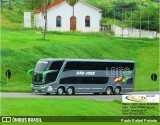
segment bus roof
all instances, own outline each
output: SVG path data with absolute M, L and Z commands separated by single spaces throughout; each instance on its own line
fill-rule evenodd
M 59 58 L 48 58 L 46 59 L 42 59 L 40 60 L 47 61 L 65 61 L 69 62 L 74 61 L 87 62 L 122 62 L 126 63 L 124 62 L 128 63 L 126 62 L 135 63 L 135 61 L 127 60 L 116 60 L 106 59 L 102 60 L 101 58 L 101 60 L 95 59 L 73 59 Z
M 65 61 L 67 59 L 57 58 L 47 58 L 45 59 L 41 59 L 41 61 L 52 61 L 50 62 L 55 61 Z

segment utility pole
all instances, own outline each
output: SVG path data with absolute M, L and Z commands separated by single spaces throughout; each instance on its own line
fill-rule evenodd
M 159 20 L 157 15 L 156 20 L 156 38 L 158 38 L 159 26 Z
M 9 10 L 13 9 L 11 7 L 11 0 L 9 2 Z
M 1 9 L 3 9 L 3 3 L 5 2 L 9 2 L 9 11 L 11 8 L 11 0 L 1 0 Z
M 127 9 L 125 9 L 124 12 L 124 18 L 126 24 L 126 13 Z
M 133 19 L 133 10 L 131 8 L 131 28 L 133 28 L 133 21 L 132 23 Z
M 123 7 L 122 9 L 122 23 L 123 21 Z M 123 25 L 122 27 L 122 38 L 123 36 Z
M 141 28 L 142 23 L 141 20 L 142 22 L 141 11 L 140 9 L 140 39 L 141 37 L 141 32 L 142 26 Z M 142 6 L 142 1 L 140 0 L 141 4 Z
M 45 22 L 44 33 L 43 38 L 45 41 L 46 36 L 47 26 L 47 12 L 48 0 L 46 0 L 45 5 Z
M 3 0 L 1 0 L 1 10 L 3 7 Z
M 141 37 L 141 27 L 142 29 L 141 24 L 142 24 L 141 19 L 142 18 L 141 15 L 141 9 L 140 12 L 140 39 Z
M 106 12 L 106 7 L 105 9 L 105 37 L 107 34 L 107 25 Z
M 76 25 L 74 23 L 77 23 L 75 22 L 76 20 L 74 16 L 74 4 L 73 6 L 73 21 L 72 19 L 73 22 L 72 21 L 73 25 L 73 32 L 75 32 L 75 29 Z
M 150 30 L 149 26 L 150 28 L 150 22 L 149 11 L 148 14 L 148 31 Z
M 115 13 L 116 10 L 114 8 L 114 26 L 115 24 L 115 17 L 116 19 L 115 15 L 116 11 Z

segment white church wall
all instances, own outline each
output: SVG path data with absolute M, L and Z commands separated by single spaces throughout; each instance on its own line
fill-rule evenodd
M 80 1 L 75 5 L 74 10 L 74 14 L 76 18 L 76 30 L 82 32 L 98 32 L 100 29 L 100 21 L 102 16 L 98 9 L 94 8 L 89 5 L 87 5 L 84 3 Z M 66 2 L 64 2 L 54 7 L 49 9 L 48 11 L 47 20 L 48 18 L 47 25 L 47 30 L 50 31 L 70 31 L 70 19 L 73 15 L 73 10 L 72 6 L 71 6 Z M 35 20 L 34 20 L 36 28 L 44 28 L 45 21 L 44 18 L 44 14 L 40 13 L 36 13 L 35 16 Z M 86 16 L 90 16 L 90 27 L 85 27 L 85 18 Z M 57 16 L 61 16 L 61 27 L 57 27 L 56 24 L 56 18 Z

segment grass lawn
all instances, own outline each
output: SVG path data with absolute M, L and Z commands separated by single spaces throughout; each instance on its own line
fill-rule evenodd
M 26 98 L 2 98 L 1 101 L 1 112 L 2 116 L 121 116 L 122 114 L 122 102 L 119 100 L 118 100 L 111 102 L 99 101 L 80 99 L 56 99 L 46 98 L 36 99 Z M 157 105 L 156 109 L 148 109 L 146 113 L 146 116 L 158 116 L 158 110 L 159 110 Z
M 132 60 L 136 61 L 136 74 L 135 89 L 136 91 L 145 90 L 159 90 L 159 80 L 153 83 L 150 78 L 152 73 L 159 73 L 159 39 L 138 39 L 124 38 L 120 38 L 101 36 L 100 34 L 70 33 L 65 33 L 53 32 L 47 33 L 47 40 L 42 40 L 43 35 L 40 31 L 26 30 L 17 31 L 13 30 L 7 30 L 1 29 L 1 33 L 2 37 L 0 49 L 1 51 L 1 81 L 0 79 L 1 85 L 1 90 L 8 92 L 12 91 L 25 92 L 30 92 L 31 76 L 28 77 L 26 74 L 28 70 L 34 68 L 38 60 L 42 58 L 70 58 L 93 59 L 101 59 Z M 9 86 L 6 85 L 5 71 L 10 69 L 12 73 L 12 77 L 9 80 Z

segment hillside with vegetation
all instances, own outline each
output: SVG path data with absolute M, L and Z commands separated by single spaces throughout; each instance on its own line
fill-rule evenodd
M 51 32 L 47 33 L 47 40 L 42 40 L 43 35 L 41 32 L 29 30 L 15 31 L 2 30 L 2 40 L 0 49 L 1 51 L 1 74 L 2 78 L 1 79 L 2 91 L 18 91 L 22 92 L 23 91 L 30 92 L 30 88 L 32 76 L 27 76 L 27 71 L 34 68 L 38 60 L 44 58 L 72 58 L 77 59 L 75 58 L 82 59 L 105 59 L 128 60 L 134 60 L 136 63 L 136 73 L 135 90 L 159 90 L 159 81 L 152 82 L 150 77 L 153 72 L 158 74 L 159 70 L 159 42 L 157 38 L 152 40 L 148 39 L 130 39 L 110 37 L 101 36 L 96 34 L 69 33 Z M 7 86 L 7 80 L 5 75 L 5 71 L 9 69 L 12 73 L 12 77 L 11 77 Z
M 140 13 L 141 15 L 141 19 L 142 29 L 148 30 L 148 22 L 147 22 L 149 17 L 149 21 L 153 21 L 154 22 L 150 22 L 149 26 L 150 28 L 149 29 L 155 31 L 160 28 L 159 27 L 158 23 L 159 19 L 159 5 L 158 0 L 83 0 L 90 4 L 95 6 L 102 10 L 103 14 L 103 18 L 102 23 L 104 25 L 113 25 L 114 23 L 117 25 L 129 27 L 131 26 L 131 21 L 133 21 L 133 27 L 139 29 L 140 21 Z M 29 11 L 33 12 L 33 10 L 42 6 L 44 6 L 44 1 L 46 0 L 11 0 L 11 2 L 10 7 L 8 2 L 4 3 L 2 11 L 2 17 L 4 17 L 9 21 L 15 24 L 15 23 L 18 24 L 23 23 L 23 12 L 25 11 Z M 2 23 L 2 27 L 10 27 L 4 23 Z M 57 1 L 55 0 L 50 0 L 50 3 L 54 1 Z M 20 26 L 18 25 L 14 25 L 11 27 Z M 73 1 L 77 1 L 75 0 L 70 0 Z M 4 18 L 2 18 L 2 22 L 3 20 Z

